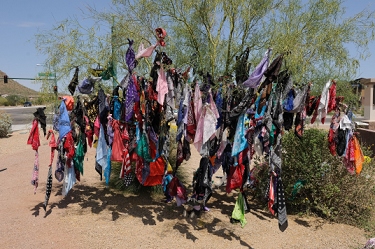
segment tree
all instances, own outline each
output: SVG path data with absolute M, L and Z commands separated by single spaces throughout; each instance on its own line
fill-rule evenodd
M 286 64 L 297 82 L 305 83 L 311 80 L 319 85 L 314 90 L 321 90 L 324 83 L 330 78 L 335 78 L 341 81 L 347 81 L 353 78 L 359 65 L 358 58 L 364 59 L 369 55 L 367 45 L 369 41 L 374 39 L 374 23 L 372 19 L 375 13 L 364 10 L 352 17 L 344 18 L 346 12 L 343 6 L 343 0 L 310 0 L 305 2 L 298 0 L 289 0 L 279 7 L 278 15 L 274 15 L 270 20 L 270 25 L 265 25 L 265 29 L 270 33 L 269 42 L 274 51 L 281 53 L 289 52 L 286 57 Z M 358 53 L 358 57 L 352 57 L 346 46 L 351 43 L 357 47 Z M 347 83 L 346 87 L 351 86 Z
M 358 68 L 358 58 L 352 58 L 345 44 L 352 43 L 357 46 L 360 58 L 365 58 L 369 55 L 367 45 L 375 36 L 374 13 L 364 10 L 352 17 L 345 17 L 345 11 L 342 0 L 311 0 L 307 1 L 297 0 L 207 0 L 199 1 L 177 0 L 142 0 L 138 1 L 122 0 L 113 0 L 113 7 L 108 13 L 89 8 L 85 15 L 95 22 L 91 28 L 84 28 L 76 19 L 68 19 L 49 31 L 37 35 L 37 48 L 43 53 L 48 55 L 48 63 L 60 73 L 68 76 L 74 66 L 80 66 L 80 72 L 88 73 L 90 68 L 100 65 L 105 67 L 114 58 L 118 66 L 119 74 L 126 73 L 125 55 L 129 38 L 134 40 L 134 51 L 141 42 L 147 46 L 156 43 L 154 28 L 161 27 L 168 31 L 167 46 L 162 48 L 173 61 L 175 67 L 185 67 L 192 64 L 201 73 L 209 72 L 216 79 L 223 75 L 233 75 L 235 60 L 246 48 L 250 48 L 250 62 L 253 66 L 250 70 L 260 61 L 267 48 L 271 47 L 273 57 L 281 53 L 285 55 L 284 67 L 288 68 L 297 83 L 304 84 L 313 80 L 316 90 L 320 90 L 328 78 L 351 79 Z M 140 59 L 136 70 L 147 75 L 153 62 L 149 59 Z

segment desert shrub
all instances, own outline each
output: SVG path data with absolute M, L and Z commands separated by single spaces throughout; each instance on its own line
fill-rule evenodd
M 0 95 L 0 106 L 5 106 L 7 102 L 7 99 L 5 97 L 1 97 Z
M 360 225 L 364 226 L 366 221 L 370 220 L 375 198 L 375 167 L 374 160 L 367 159 L 363 166 L 361 174 L 357 175 L 351 175 L 344 166 L 342 157 L 331 155 L 328 148 L 327 131 L 318 129 L 309 129 L 305 131 L 302 139 L 297 138 L 292 132 L 286 132 L 283 137 L 282 142 L 283 153 L 282 176 L 287 203 L 289 213 L 316 214 L 324 218 L 337 222 L 341 222 L 352 225 Z M 256 173 L 259 180 L 257 192 L 259 197 L 264 198 L 268 176 L 268 167 L 267 163 L 257 165 L 258 169 Z M 363 150 L 365 156 L 367 151 Z
M 11 132 L 11 128 L 12 122 L 10 115 L 4 112 L 0 111 L 0 137 L 5 137 Z
M 22 96 L 18 95 L 10 95 L 6 97 L 7 101 L 8 102 L 10 106 L 15 106 L 20 105 L 24 103 L 26 98 Z
M 31 102 L 35 105 L 42 105 L 46 103 L 44 99 L 41 97 L 39 97 L 35 99 Z

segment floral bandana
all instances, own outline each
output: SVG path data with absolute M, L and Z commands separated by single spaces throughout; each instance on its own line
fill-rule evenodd
M 35 152 L 35 157 L 33 171 L 31 183 L 34 187 L 34 194 L 36 194 L 37 186 L 38 188 L 39 176 L 39 158 L 38 151 Z

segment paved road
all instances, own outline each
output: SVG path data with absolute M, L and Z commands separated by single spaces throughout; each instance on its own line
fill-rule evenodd
M 7 113 L 11 116 L 12 122 L 12 131 L 24 130 L 27 129 L 31 128 L 31 124 L 33 120 L 34 117 L 33 113 L 35 112 L 38 107 L 44 107 L 42 106 L 37 106 L 25 107 L 19 106 L 17 107 L 0 107 L 0 111 L 3 111 Z M 47 123 L 52 123 L 52 114 L 50 113 L 45 112 L 45 113 L 47 117 Z

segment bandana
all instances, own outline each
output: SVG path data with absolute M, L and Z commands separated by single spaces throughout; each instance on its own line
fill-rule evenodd
M 223 121 L 223 117 L 222 113 L 223 107 L 223 103 L 224 101 L 222 95 L 222 90 L 221 87 L 217 93 L 215 100 L 215 104 L 218 111 L 219 117 L 218 117 L 216 129 L 218 129 L 221 125 Z
M 196 131 L 196 124 L 194 112 L 194 103 L 193 99 L 191 99 L 189 108 L 188 109 L 187 121 L 186 130 L 186 134 L 187 132 L 185 139 L 187 139 L 191 144 L 194 140 Z
M 64 151 L 63 145 L 65 138 L 62 139 L 64 140 L 59 141 L 58 148 L 58 154 L 55 173 L 55 177 L 60 183 L 64 178 L 64 171 L 66 159 L 65 158 L 64 153 L 63 149 Z
M 98 101 L 99 119 L 100 123 L 105 129 L 106 131 L 106 126 L 108 119 L 107 121 L 108 111 L 109 111 L 107 107 L 106 99 L 107 97 L 103 89 L 100 89 L 98 93 Z
M 34 162 L 32 178 L 31 183 L 34 187 L 34 194 L 36 194 L 37 186 L 38 188 L 39 174 L 39 157 L 37 149 L 35 153 L 35 158 Z
M 281 177 L 279 176 L 278 175 L 277 184 L 277 196 L 278 208 L 277 213 L 278 211 L 278 222 L 280 231 L 285 231 L 288 226 L 287 214 L 286 209 L 285 198 L 283 186 Z
M 324 124 L 327 113 L 329 101 L 329 89 L 331 85 L 332 81 L 330 79 L 325 85 L 321 94 L 320 100 L 318 108 L 318 114 L 320 114 L 321 119 L 321 123 Z
M 62 100 L 60 105 L 59 112 L 59 121 L 58 125 L 59 129 L 59 140 L 61 140 L 67 133 L 71 131 L 70 121 L 69 117 L 64 100 Z
M 75 150 L 75 154 L 73 159 L 74 163 L 74 167 L 83 175 L 83 168 L 84 154 L 83 141 L 83 137 L 81 134 L 78 139 L 78 143 Z
M 121 109 L 121 104 L 118 98 L 118 96 L 114 96 L 113 99 L 113 117 L 115 120 L 119 120 L 120 119 Z
M 241 114 L 241 115 L 238 120 L 237 125 L 236 131 L 235 133 L 233 147 L 232 152 L 232 156 L 236 156 L 247 147 L 247 141 L 245 137 L 245 122 L 248 121 L 248 120 L 245 114 Z
M 67 162 L 65 165 L 65 170 L 64 168 L 65 175 L 63 183 L 62 194 L 64 196 L 66 196 L 76 182 L 76 177 L 73 162 L 70 162 L 72 163 L 68 166 Z
M 54 152 L 57 148 L 57 146 L 54 134 L 52 130 L 49 130 L 47 138 L 48 140 L 50 136 L 51 138 L 49 144 L 49 145 L 51 149 L 51 157 L 49 166 L 52 166 L 54 156 Z
M 276 214 L 275 213 L 273 206 L 275 201 L 275 197 L 274 192 L 275 194 L 274 187 L 274 179 L 272 174 L 271 173 L 268 189 L 268 208 L 272 215 Z
M 84 106 L 86 113 L 86 114 L 88 118 L 91 123 L 94 123 L 96 118 L 97 118 L 98 114 L 98 96 L 95 96 L 93 100 L 89 102 L 85 101 L 84 102 Z
M 106 183 L 106 185 L 108 185 L 110 180 L 111 170 L 111 160 L 110 160 L 112 152 L 112 148 L 110 147 L 108 147 L 107 154 L 107 166 L 103 171 Z
M 355 168 L 356 174 L 359 175 L 361 173 L 362 169 L 362 165 L 365 160 L 364 161 L 364 156 L 361 148 L 360 145 L 358 138 L 355 136 L 353 136 L 354 144 L 354 150 Z
M 162 156 L 155 160 L 157 161 L 151 162 L 149 164 L 148 171 L 149 171 L 145 180 L 143 183 L 144 186 L 152 186 L 161 185 L 163 179 L 165 167 L 165 162 Z M 148 163 L 145 163 L 145 167 L 147 164 Z
M 101 80 L 101 77 L 87 77 L 89 78 L 84 78 L 82 82 L 78 85 L 78 89 L 81 94 L 91 94 L 93 91 L 95 83 Z
M 129 72 L 131 73 L 136 66 L 137 62 L 135 59 L 135 54 L 134 50 L 132 46 L 134 42 L 133 40 L 128 39 L 129 45 L 128 49 L 126 53 L 126 64 L 127 62 Z
M 136 89 L 134 82 L 133 76 L 132 75 L 129 79 L 129 83 L 126 94 L 125 109 L 125 121 L 128 123 L 133 116 L 134 112 L 134 103 L 138 101 L 139 101 L 139 96 Z
M 264 73 L 267 69 L 269 61 L 269 55 L 271 51 L 269 48 L 265 54 L 265 55 L 261 61 L 249 77 L 243 84 L 246 87 L 253 88 L 257 88 L 262 78 Z
M 98 166 L 95 167 L 97 172 L 101 175 L 104 170 L 105 172 L 105 170 L 107 166 L 107 161 L 108 147 L 104 137 L 105 136 L 103 127 L 104 126 L 100 125 L 99 135 L 97 148 L 96 153 L 96 161 L 98 165 Z M 99 167 L 100 165 L 100 169 Z
M 158 93 L 158 101 L 160 105 L 164 105 L 164 102 L 165 96 L 168 92 L 168 86 L 165 73 L 162 65 L 161 65 L 158 73 L 158 77 L 156 89 Z
M 46 116 L 44 112 L 44 110 L 47 108 L 45 107 L 41 108 L 37 108 L 37 111 L 33 113 L 34 117 L 38 120 L 44 133 L 44 136 L 46 136 Z
M 124 179 L 127 174 L 128 176 L 131 172 L 131 164 L 129 155 L 128 150 L 127 148 L 124 148 L 122 157 L 123 159 L 119 178 Z
M 217 117 L 211 108 L 207 106 L 204 118 L 204 122 L 203 127 L 204 125 L 203 141 L 201 142 L 205 143 L 210 139 L 212 135 L 214 135 L 216 131 Z
M 162 28 L 159 28 L 155 29 L 155 30 L 158 42 L 158 46 L 159 45 L 163 47 L 166 45 L 164 40 L 167 34 L 165 30 Z
M 87 116 L 84 116 L 85 126 L 85 133 L 87 140 L 87 142 L 90 148 L 92 147 L 93 139 L 93 131 L 90 125 L 90 124 L 89 120 Z
M 109 114 L 107 117 L 108 121 L 107 126 L 107 133 L 108 145 L 111 146 L 112 146 L 114 136 L 113 121 L 112 114 Z
M 46 183 L 46 190 L 45 199 L 43 207 L 46 212 L 46 207 L 47 207 L 51 192 L 52 188 L 52 179 L 53 181 L 52 172 L 52 165 L 54 156 L 54 152 L 56 148 L 57 150 L 57 146 L 54 134 L 52 130 L 49 130 L 47 138 L 48 140 L 51 135 L 51 141 L 50 139 L 49 145 L 51 149 L 51 156 L 50 161 L 48 174 Z
M 111 59 L 111 61 L 109 61 L 106 69 L 100 73 L 100 79 L 105 80 L 109 80 L 111 77 L 116 76 L 116 68 L 114 67 L 114 63 Z
M 232 212 L 232 218 L 238 221 L 240 221 L 241 225 L 241 227 L 244 227 L 247 223 L 247 221 L 245 217 L 245 205 L 244 198 L 241 192 L 240 192 L 237 199 L 234 209 Z
M 291 89 L 288 93 L 286 98 L 283 104 L 283 107 L 286 112 L 288 112 L 292 110 L 293 110 L 293 101 L 295 96 L 294 96 L 295 94 L 293 93 L 295 93 L 293 89 Z
M 202 110 L 202 104 L 201 91 L 200 91 L 198 82 L 197 82 L 195 87 L 194 100 L 194 109 L 195 119 L 197 123 L 200 119 L 201 114 Z
M 46 212 L 46 208 L 48 204 L 51 193 L 52 187 L 52 167 L 49 167 L 49 169 L 47 179 L 46 189 L 45 200 L 43 206 L 43 207 Z
M 147 48 L 144 48 L 144 47 L 143 43 L 140 43 L 138 50 L 138 52 L 136 56 L 135 57 L 136 61 L 137 60 L 144 57 L 150 57 L 155 49 L 157 45 L 153 45 Z
M 328 106 L 327 113 L 328 113 L 336 109 L 337 108 L 336 101 L 336 80 L 335 82 L 333 79 L 332 84 L 329 90 L 329 95 Z
M 120 162 L 123 161 L 123 152 L 125 148 L 120 131 L 120 125 L 118 120 L 114 120 L 112 121 L 113 135 L 112 152 L 111 157 L 111 161 L 116 161 Z
M 37 119 L 34 119 L 32 124 L 32 128 L 31 128 L 29 137 L 27 141 L 27 144 L 32 145 L 32 149 L 36 151 L 37 151 L 39 146 L 40 146 L 39 133 L 38 123 Z
M 142 158 L 147 162 L 151 162 L 153 161 L 149 152 L 149 145 L 146 133 L 143 133 L 140 140 L 139 140 L 137 144 L 136 151 L 137 155 Z
M 78 84 L 78 78 L 79 68 L 77 67 L 76 66 L 75 71 L 73 77 L 70 82 L 68 86 L 68 89 L 72 96 L 73 95 L 74 95 L 76 88 Z
M 71 131 L 66 134 L 64 144 L 63 142 L 63 147 L 65 152 L 66 160 L 66 164 L 70 167 L 72 161 L 75 154 L 75 150 L 74 141 L 72 134 L 72 132 Z

